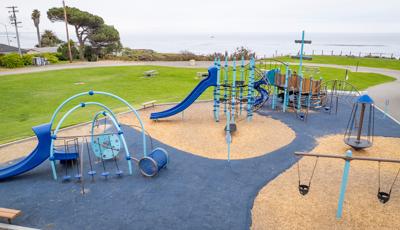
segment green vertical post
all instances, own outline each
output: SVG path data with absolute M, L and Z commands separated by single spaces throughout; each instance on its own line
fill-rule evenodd
M 233 67 L 232 82 L 232 86 L 231 91 L 232 89 L 231 98 L 231 106 L 232 110 L 231 115 L 232 117 L 231 122 L 234 123 L 235 121 L 235 114 L 236 96 L 236 57 L 233 57 Z

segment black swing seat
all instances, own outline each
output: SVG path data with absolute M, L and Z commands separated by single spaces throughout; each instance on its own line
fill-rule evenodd
M 380 202 L 384 204 L 390 200 L 390 193 L 383 192 L 379 191 L 377 195 L 378 198 Z
M 301 195 L 303 195 L 303 196 L 308 194 L 310 187 L 310 186 L 302 184 L 299 184 L 298 188 Z

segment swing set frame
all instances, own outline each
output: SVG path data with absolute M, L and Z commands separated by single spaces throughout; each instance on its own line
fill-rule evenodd
M 352 151 L 348 150 L 345 155 L 323 154 L 314 153 L 298 152 L 293 153 L 297 156 L 304 156 L 317 157 L 317 159 L 313 169 L 312 175 L 308 184 L 309 185 L 302 185 L 300 182 L 300 173 L 299 176 L 299 190 L 302 195 L 306 195 L 308 193 L 311 182 L 312 177 L 314 174 L 315 169 L 319 158 L 323 158 L 340 159 L 345 160 L 345 163 L 342 178 L 340 193 L 338 202 L 338 206 L 336 216 L 337 219 L 341 219 L 343 210 L 343 206 L 344 200 L 348 179 L 350 167 L 350 162 L 354 160 L 367 161 L 379 162 L 379 187 L 377 196 L 380 202 L 384 204 L 389 201 L 391 192 L 394 185 L 398 177 L 400 172 L 400 168 L 399 168 L 392 184 L 388 193 L 380 191 L 380 163 L 384 162 L 389 163 L 393 163 L 400 164 L 400 160 L 398 159 L 377 158 L 371 157 L 362 157 L 352 156 Z M 299 162 L 296 163 L 299 164 Z M 299 165 L 298 169 L 299 171 Z

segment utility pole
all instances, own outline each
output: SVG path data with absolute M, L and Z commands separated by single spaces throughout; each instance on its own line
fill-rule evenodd
M 72 62 L 72 55 L 70 41 L 68 28 L 68 24 L 66 8 L 65 1 L 63 0 L 62 3 L 63 3 L 64 15 L 65 25 L 66 29 L 67 41 L 68 48 L 69 60 L 71 64 Z
M 12 10 L 8 12 L 13 14 L 10 17 L 11 24 L 15 26 L 17 40 L 18 48 L 19 55 L 22 56 L 21 48 L 20 43 L 18 28 L 18 24 L 22 23 L 17 21 L 16 13 L 20 11 L 16 10 L 19 7 L 15 6 L 11 6 L 6 8 L 10 9 Z
M 8 32 L 7 25 L 2 23 L 0 23 L 0 24 L 4 25 L 6 34 L 7 42 L 10 47 L 10 41 Z

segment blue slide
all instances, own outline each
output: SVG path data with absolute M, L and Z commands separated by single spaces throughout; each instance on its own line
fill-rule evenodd
M 38 143 L 36 147 L 26 158 L 19 162 L 6 168 L 0 169 L 0 181 L 8 178 L 14 176 L 24 173 L 38 166 L 44 161 L 49 158 L 50 154 L 51 138 L 51 124 L 47 123 L 39 126 L 36 126 L 32 128 L 38 139 Z
M 187 97 L 181 102 L 175 106 L 167 110 L 160 112 L 152 113 L 149 118 L 153 120 L 157 119 L 169 117 L 174 115 L 184 110 L 190 106 L 208 87 L 215 86 L 217 85 L 217 71 L 218 71 L 217 67 L 213 66 L 208 69 L 208 77 L 201 81 Z
M 262 88 L 262 85 L 266 85 L 270 84 L 270 81 L 275 79 L 274 78 L 276 70 L 271 70 L 267 72 L 266 72 L 263 78 L 258 81 L 254 83 L 254 89 L 258 91 L 260 94 L 260 96 L 256 97 L 254 103 L 254 107 L 258 107 L 263 105 L 269 98 L 269 93 L 266 89 Z

